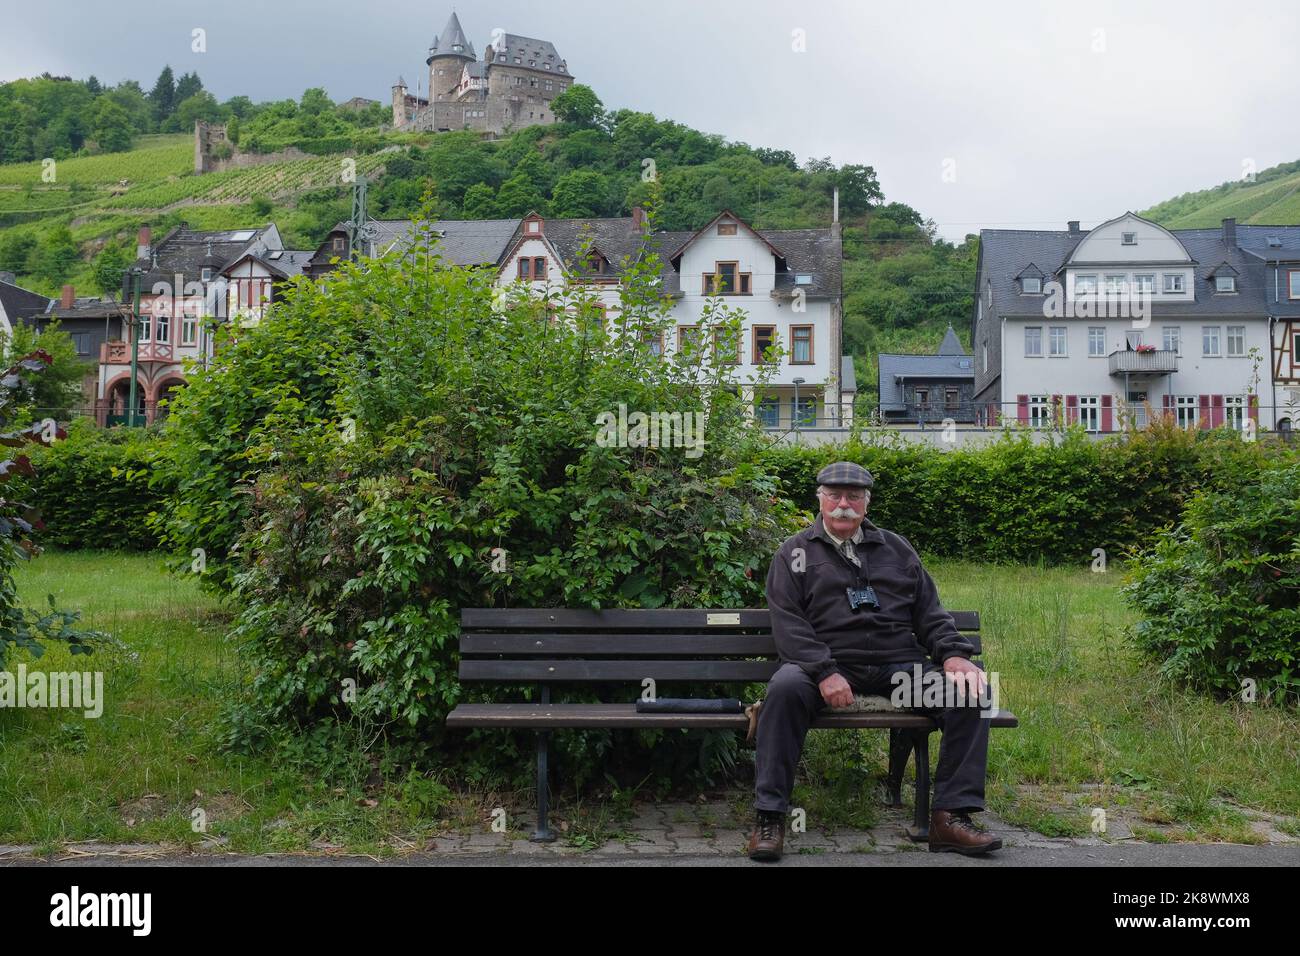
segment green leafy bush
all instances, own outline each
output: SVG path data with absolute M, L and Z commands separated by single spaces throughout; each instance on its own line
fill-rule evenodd
M 27 480 L 29 499 L 40 512 L 45 528 L 41 539 L 52 547 L 143 550 L 155 548 L 159 542 L 148 521 L 166 487 L 156 482 L 151 488 L 154 461 L 161 438 L 152 430 L 118 428 L 100 429 L 87 419 L 78 419 L 69 426 L 66 438 L 29 453 L 37 472 Z
M 446 733 L 444 716 L 455 703 L 480 693 L 457 680 L 456 636 L 463 606 L 753 606 L 762 604 L 765 563 L 795 524 L 772 479 L 755 462 L 763 439 L 705 346 L 663 362 L 643 336 L 673 321 L 654 283 L 656 256 L 634 266 L 624 285 L 617 331 L 611 332 L 593 306 L 591 286 L 576 285 L 562 302 L 495 294 L 489 273 L 431 266 L 419 249 L 411 257 L 344 266 L 320 287 L 303 281 L 262 325 L 219 347 L 215 361 L 178 397 L 170 422 L 169 468 L 184 476 L 165 526 L 174 543 L 209 542 L 209 579 L 232 590 L 240 613 L 233 632 L 252 673 L 249 698 L 232 717 L 244 746 L 279 727 L 362 721 L 405 752 L 512 774 L 528 770 L 511 735 Z M 703 446 L 623 447 L 600 427 L 619 411 L 707 414 Z M 650 732 L 618 756 L 704 772 L 729 759 L 708 736 Z M 579 778 L 605 766 L 612 739 L 608 732 L 571 733 L 557 739 L 562 759 Z M 702 319 L 701 341 L 739 331 L 740 318 L 717 300 Z M 242 528 L 236 549 L 222 538 L 236 525 Z
M 1227 490 L 1206 491 L 1193 496 L 1181 526 L 1164 534 L 1133 564 L 1130 583 L 1123 588 L 1126 598 L 1145 618 L 1134 627 L 1135 644 L 1171 678 L 1217 694 L 1293 705 L 1300 702 L 1300 463 L 1293 462 L 1264 470 L 1256 479 Z M 1247 681 L 1253 681 L 1255 698 L 1250 697 Z

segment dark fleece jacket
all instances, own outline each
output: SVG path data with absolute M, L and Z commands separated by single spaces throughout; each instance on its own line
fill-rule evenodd
M 950 613 L 941 605 L 935 584 L 909 542 L 900 535 L 878 528 L 865 518 L 862 523 L 863 541 L 854 546 L 863 567 L 857 568 L 836 546 L 819 515 L 814 524 L 785 540 L 772 561 L 766 583 L 767 600 L 780 661 L 796 663 L 818 682 L 839 671 L 839 664 L 855 669 L 865 664 L 924 662 L 927 655 L 937 664 L 954 655 L 970 659 L 975 647 L 959 633 Z M 873 586 L 881 608 L 850 607 L 848 588 Z

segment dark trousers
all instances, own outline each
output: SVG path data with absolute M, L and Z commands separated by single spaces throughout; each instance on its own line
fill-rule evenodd
M 809 725 L 826 706 L 815 680 L 796 664 L 784 663 L 771 678 L 756 727 L 756 810 L 788 812 L 797 767 Z M 935 773 L 932 809 L 977 811 L 985 808 L 985 781 L 990 720 L 980 717 L 981 709 L 976 706 L 955 706 L 937 710 L 932 709 L 920 711 L 936 720 L 942 733 L 937 769 Z M 899 670 L 912 672 L 914 662 L 850 667 L 840 664 L 839 669 L 856 694 L 889 696 L 895 688 L 890 675 Z M 928 660 L 922 666 L 925 674 L 942 668 Z

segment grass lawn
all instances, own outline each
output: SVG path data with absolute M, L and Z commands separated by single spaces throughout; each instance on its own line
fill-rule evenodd
M 227 614 L 188 579 L 164 573 L 158 556 L 83 552 L 45 555 L 19 570 L 20 592 L 34 605 L 53 593 L 61 606 L 82 610 L 86 624 L 117 636 L 127 648 L 74 660 L 56 644 L 30 668 L 103 670 L 106 699 L 102 718 L 86 720 L 79 711 L 0 709 L 0 843 L 32 843 L 44 850 L 79 841 L 200 843 L 216 837 L 230 850 L 253 852 L 330 849 L 385 853 L 449 827 L 480 826 L 491 807 L 527 798 L 527 794 L 452 794 L 453 781 L 418 777 L 376 786 L 377 772 L 364 757 L 330 781 L 276 762 L 221 753 L 217 715 L 241 682 L 239 663 L 223 638 Z M 1002 706 L 1017 713 L 1022 727 L 992 732 L 988 805 L 1006 819 L 1051 835 L 1085 834 L 1097 806 L 1147 838 L 1257 840 L 1245 809 L 1300 817 L 1300 715 L 1239 703 L 1222 704 L 1162 687 L 1126 648 L 1121 629 L 1132 619 L 1117 596 L 1118 572 L 1011 567 L 993 568 L 937 561 L 930 566 L 947 606 L 983 612 L 986 667 L 1000 672 Z M 807 807 L 810 826 L 836 822 L 871 823 L 877 811 L 872 778 L 885 772 L 884 732 L 815 732 L 810 736 L 795 804 Z M 588 841 L 610 830 L 631 801 L 624 791 L 608 805 L 572 807 L 574 838 Z M 736 814 L 748 820 L 748 796 L 738 790 Z M 1294 819 L 1279 827 L 1300 835 Z

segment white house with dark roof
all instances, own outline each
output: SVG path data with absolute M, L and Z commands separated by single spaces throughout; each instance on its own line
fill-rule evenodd
M 451 264 L 494 269 L 498 287 L 524 283 L 538 291 L 562 291 L 575 281 L 589 285 L 610 322 L 617 323 L 622 269 L 653 249 L 663 262 L 662 289 L 671 302 L 673 328 L 651 342 L 654 350 L 669 357 L 696 331 L 711 297 L 744 311 L 742 336 L 733 359 L 714 350 L 712 360 L 729 367 L 737 384 L 749 395 L 755 415 L 769 428 L 846 426 L 850 423 L 856 389 L 850 357 L 842 355 L 841 236 L 838 221 L 823 229 L 758 230 L 726 210 L 698 230 L 648 232 L 640 209 L 628 218 L 547 219 L 535 213 L 518 220 L 439 221 L 432 226 L 439 238 L 435 251 Z M 364 253 L 381 254 L 411 241 L 411 221 L 373 222 Z M 341 223 L 326 239 L 307 268 L 313 277 L 330 271 L 332 258 L 348 255 L 348 232 Z
M 1130 212 L 1085 231 L 1072 221 L 1065 230 L 982 230 L 972 324 L 977 418 L 989 424 L 1008 419 L 1034 427 L 1078 421 L 1091 431 L 1109 432 L 1163 413 L 1187 428 L 1231 427 L 1244 430 L 1248 420 L 1263 430 L 1290 426 L 1279 370 L 1295 373 L 1297 366 L 1281 362 L 1278 327 L 1300 319 L 1300 255 L 1296 259 L 1296 305 L 1285 298 L 1286 266 L 1277 255 L 1271 264 L 1259 255 L 1266 250 L 1265 236 L 1280 231 L 1279 227 L 1239 226 L 1229 218 L 1217 229 L 1170 230 Z M 1287 235 L 1286 246 L 1300 254 L 1300 237 Z

